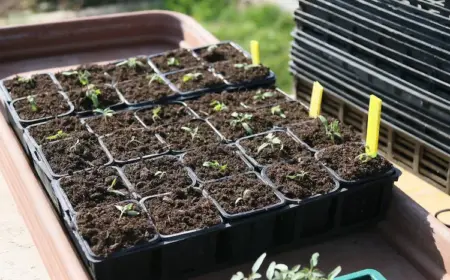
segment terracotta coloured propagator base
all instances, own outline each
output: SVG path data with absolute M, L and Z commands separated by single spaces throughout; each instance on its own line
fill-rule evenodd
M 75 65 L 91 62 L 109 61 L 143 54 L 147 55 L 179 47 L 194 47 L 219 42 L 215 38 L 192 19 L 183 15 L 169 12 L 154 11 L 148 12 L 89 18 L 58 23 L 16 27 L 0 29 L 0 79 L 16 74 L 47 71 L 51 69 L 66 69 Z M 450 232 L 407 196 L 395 188 L 392 205 L 387 219 L 377 227 L 366 231 L 331 240 L 322 244 L 293 251 L 275 256 L 276 251 L 269 256 L 279 262 L 285 262 L 291 265 L 306 261 L 311 253 L 319 251 L 323 257 L 323 268 L 328 269 L 337 264 L 341 265 L 349 272 L 368 267 L 377 269 L 389 279 L 450 279 L 447 273 L 450 269 Z M 64 231 L 44 190 L 39 183 L 15 135 L 2 113 L 0 117 L 0 169 L 17 203 L 44 262 L 51 278 L 56 280 L 83 280 L 89 277 Z M 203 276 L 196 279 L 228 279 L 237 269 L 247 271 L 252 265 L 246 265 Z

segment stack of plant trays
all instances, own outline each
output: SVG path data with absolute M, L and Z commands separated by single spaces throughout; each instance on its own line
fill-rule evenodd
M 294 75 L 296 83 L 297 98 L 307 103 L 311 92 L 312 82 L 319 81 L 324 87 L 323 112 L 335 117 L 365 133 L 369 95 L 374 94 L 383 100 L 382 122 L 380 136 L 380 148 L 387 158 L 412 171 L 444 192 L 450 194 L 450 28 L 449 9 L 426 1 L 411 1 L 414 5 L 394 0 L 377 1 L 373 0 L 299 0 L 299 8 L 295 12 L 296 29 L 292 33 L 293 39 L 291 51 L 290 71 Z
M 389 205 L 393 185 L 401 173 L 381 156 L 369 161 L 361 160 L 364 149 L 359 133 L 348 126 L 340 125 L 342 138 L 330 138 L 323 126 L 336 120 L 309 119 L 307 107 L 276 88 L 274 74 L 266 67 L 252 65 L 250 55 L 232 42 L 223 42 L 196 49 L 179 49 L 146 57 L 138 57 L 112 63 L 84 65 L 66 72 L 36 74 L 31 77 L 13 77 L 1 81 L 2 100 L 7 106 L 9 120 L 24 148 L 29 154 L 35 170 L 51 200 L 79 254 L 93 278 L 99 280 L 124 279 L 132 275 L 133 279 L 180 279 L 250 260 L 267 251 L 282 251 L 375 224 L 383 218 Z M 348 151 L 356 167 L 351 173 L 340 165 L 340 154 L 335 149 Z

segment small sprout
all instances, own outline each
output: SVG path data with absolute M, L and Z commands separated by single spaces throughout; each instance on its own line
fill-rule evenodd
M 158 176 L 160 179 L 166 175 L 167 175 L 167 172 L 163 171 L 158 171 L 156 172 L 155 172 L 154 176 Z
M 215 100 L 209 104 L 213 107 L 213 110 L 217 112 L 226 111 L 228 110 L 228 107 L 223 103 L 216 100 Z
M 162 112 L 162 107 L 160 106 L 157 107 L 152 109 L 152 119 L 155 123 L 157 119 L 161 119 L 160 116 L 161 110 Z
M 149 87 L 153 82 L 156 82 L 160 84 L 165 84 L 165 83 L 162 77 L 159 75 L 155 73 L 156 74 L 149 75 L 148 74 L 146 78 L 149 79 L 149 84 L 148 82 Z
M 201 73 L 188 73 L 183 76 L 183 82 L 185 83 L 191 81 L 196 81 L 204 75 Z
M 18 80 L 19 83 L 28 84 L 31 86 L 35 86 L 35 81 L 33 77 L 31 76 L 20 76 L 19 75 Z
M 198 131 L 198 126 L 193 129 L 188 127 L 183 127 L 185 126 L 181 127 L 181 129 L 189 133 L 190 133 L 190 134 L 192 138 L 193 141 L 197 135 Z
M 134 69 L 138 67 L 145 68 L 145 64 L 140 61 L 136 58 L 134 57 L 135 58 L 130 58 L 126 60 L 116 64 L 116 66 L 121 66 L 126 64 L 129 67 Z
M 220 172 L 224 172 L 227 168 L 227 164 L 223 165 L 222 165 L 217 161 L 211 161 L 213 162 L 206 161 L 208 162 L 204 162 L 203 165 L 205 167 L 209 167 L 219 170 Z
M 285 177 L 291 180 L 301 179 L 305 178 L 308 174 L 308 172 L 303 171 L 299 171 L 301 172 L 292 175 L 288 175 Z
M 138 216 L 140 213 L 138 211 L 134 210 L 134 204 L 132 203 L 130 203 L 124 206 L 116 205 L 115 207 L 120 211 L 120 215 L 119 219 L 121 219 L 124 214 L 131 217 L 132 216 Z
M 257 65 L 251 64 L 243 63 L 241 64 L 234 64 L 234 67 L 240 69 L 249 70 L 254 68 L 258 68 L 262 66 L 261 65 Z
M 275 94 L 269 91 L 267 92 L 263 92 L 262 90 L 258 90 L 254 96 L 253 97 L 254 100 L 265 100 L 267 98 L 273 97 L 274 95 Z
M 78 79 L 81 85 L 85 86 L 89 84 L 89 77 L 92 75 L 86 70 L 82 71 L 70 71 L 62 72 L 62 75 L 67 76 L 78 75 Z
M 326 133 L 327 136 L 331 139 L 334 144 L 335 142 L 335 137 L 342 138 L 339 126 L 339 121 L 337 120 L 335 120 L 329 124 L 327 119 L 324 116 L 320 115 L 319 118 L 325 129 Z
M 90 99 L 92 102 L 94 108 L 98 108 L 99 107 L 99 103 L 98 96 L 99 95 L 101 94 L 101 90 L 97 88 L 96 87 L 95 85 L 91 84 L 89 84 L 87 88 L 86 95 L 86 97 Z
M 68 136 L 69 135 L 61 130 L 59 130 L 56 134 L 46 137 L 47 140 L 53 140 L 60 139 L 64 138 Z
M 144 144 L 140 141 L 136 140 L 136 137 L 134 136 L 132 136 L 130 140 L 130 142 L 129 140 L 126 144 L 127 148 L 131 143 L 135 142 L 141 145 L 142 145 Z
M 230 121 L 230 124 L 234 127 L 238 125 L 241 125 L 245 130 L 248 134 L 252 134 L 253 132 L 247 121 L 250 121 L 253 117 L 253 115 L 252 114 L 244 113 L 240 113 L 234 112 L 230 115 L 234 118 Z
M 242 102 L 240 102 L 240 106 L 241 106 L 246 109 L 249 109 L 251 107 L 249 106 L 248 106 Z
M 244 201 L 250 198 L 251 195 L 251 191 L 249 189 L 245 189 L 241 197 L 238 197 L 235 202 L 235 205 L 236 207 L 239 202 Z
M 367 145 L 366 148 L 365 146 L 366 152 L 363 153 L 358 155 L 355 159 L 357 159 L 363 163 L 366 163 L 377 157 L 378 156 L 374 156 L 374 157 L 369 154 L 370 153 L 370 149 Z
M 178 60 L 174 57 L 172 57 L 167 60 L 167 65 L 170 66 L 179 66 L 180 64 L 179 60 Z
M 270 133 L 265 137 L 266 141 L 266 142 L 260 145 L 257 150 L 257 154 L 258 154 L 264 149 L 269 146 L 270 146 L 273 150 L 274 146 L 279 145 L 280 147 L 280 151 L 283 150 L 284 147 L 282 143 L 281 144 L 281 140 L 272 133 Z
M 38 108 L 35 97 L 30 95 L 30 96 L 27 97 L 27 99 L 31 107 L 32 112 L 34 112 L 38 111 L 39 108 Z
M 75 143 L 75 144 L 70 147 L 69 146 L 69 151 L 73 152 L 74 150 L 75 152 L 76 147 L 80 144 L 80 140 L 78 138 Z
M 107 121 L 107 118 L 112 117 L 115 111 L 108 108 L 104 109 L 96 108 L 98 109 L 93 110 L 93 112 L 100 113 L 103 117 L 104 120 Z
M 281 105 L 278 105 L 273 107 L 272 106 L 271 111 L 272 115 L 277 115 L 281 117 L 282 118 L 286 118 L 286 114 L 285 114 L 283 109 L 279 106 Z
M 174 203 L 173 199 L 167 196 L 164 196 L 162 200 L 167 203 L 173 205 L 171 204 L 175 204 Z
M 207 52 L 211 52 L 210 53 L 214 51 L 214 50 L 218 48 L 218 46 L 214 44 L 215 45 L 211 45 L 207 48 Z
M 107 189 L 107 193 L 108 192 L 122 196 L 126 196 L 126 194 L 125 193 L 118 190 L 115 190 L 114 188 L 117 183 L 117 177 L 115 177 L 111 184 Z

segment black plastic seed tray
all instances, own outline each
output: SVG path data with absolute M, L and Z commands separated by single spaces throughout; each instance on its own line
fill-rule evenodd
M 430 1 L 418 0 L 410 0 L 409 3 L 407 2 L 396 0 L 384 0 L 379 4 L 387 4 L 390 6 L 395 7 L 397 11 L 402 12 L 408 15 L 417 15 L 421 17 L 426 18 L 432 22 L 438 23 L 442 25 L 448 24 L 450 13 L 450 4 L 448 0 L 444 0 L 444 6 L 438 5 Z
M 356 56 L 367 61 L 372 61 L 377 67 L 377 62 L 382 69 L 403 78 L 408 77 L 410 82 L 415 83 L 423 88 L 431 87 L 428 85 L 429 76 L 445 81 L 450 81 L 450 73 L 444 71 L 423 61 L 410 56 L 359 35 L 314 16 L 297 10 L 297 15 L 296 20 L 301 26 L 301 30 L 306 33 L 327 42 L 332 45 L 348 52 L 352 53 Z M 380 63 L 380 60 L 373 59 L 373 56 L 380 57 L 382 62 L 386 59 L 384 56 L 392 59 L 396 62 L 412 68 L 406 71 L 403 66 L 398 68 L 386 67 L 386 63 Z M 426 74 L 419 77 L 409 77 L 409 73 L 419 71 Z M 422 79 L 426 79 L 426 84 L 420 83 L 416 83 Z M 448 89 L 444 94 L 448 94 Z
M 450 100 L 440 97 L 409 83 L 396 76 L 389 73 L 364 61 L 346 53 L 335 47 L 329 45 L 303 32 L 302 37 L 295 35 L 296 45 L 315 55 L 328 59 L 336 64 L 352 73 L 354 78 L 371 85 L 375 88 L 380 90 L 415 109 L 420 110 L 439 120 L 446 122 L 450 117 Z
M 301 19 L 302 23 L 302 31 L 293 33 L 294 38 L 300 37 L 305 33 L 342 50 L 354 56 L 367 62 L 371 62 L 372 65 L 398 77 L 407 82 L 417 86 L 437 96 L 449 100 L 450 98 L 450 84 L 446 82 L 450 80 L 450 74 L 439 69 L 431 69 L 425 64 L 419 61 L 410 59 L 408 57 L 393 51 L 387 48 L 380 48 L 380 46 L 367 40 L 364 40 L 364 45 L 358 44 L 353 36 L 348 39 L 345 37 L 328 30 L 317 24 L 312 23 L 307 20 Z M 404 64 L 407 60 L 409 65 Z M 434 77 L 439 75 L 439 79 Z M 383 49 L 383 53 L 379 52 Z M 433 72 L 428 74 L 432 70 Z
M 362 87 L 351 83 L 352 79 L 343 75 L 336 75 L 340 73 L 333 71 L 328 74 L 328 69 L 322 69 L 312 65 L 306 60 L 290 64 L 290 71 L 297 77 L 314 81 L 319 80 L 324 87 L 337 94 L 341 97 L 356 105 L 360 108 L 367 110 L 369 102 L 369 94 L 374 93 L 378 93 L 370 90 L 370 88 L 363 86 Z M 434 128 L 429 127 L 425 122 L 411 118 L 412 115 L 397 109 L 398 103 L 392 105 L 383 101 L 383 114 L 382 118 L 395 126 L 400 131 L 405 131 L 425 141 L 431 145 L 446 151 L 450 151 L 448 144 L 448 134 L 442 132 Z M 436 140 L 440 138 L 442 140 Z
M 400 43 L 393 45 L 386 44 L 385 45 L 405 53 L 411 53 L 411 55 L 424 60 L 419 52 L 412 50 L 405 49 L 405 44 L 411 45 L 436 57 L 446 61 L 450 60 L 450 51 L 444 46 L 440 47 L 414 37 L 406 34 L 402 32 L 386 26 L 370 19 L 367 15 L 363 16 L 356 14 L 325 0 L 320 0 L 314 1 L 314 4 L 305 0 L 299 0 L 300 6 L 303 11 L 333 23 L 344 28 L 350 29 L 354 27 L 347 20 L 351 20 L 359 23 L 366 28 L 357 28 L 352 30 L 353 32 L 376 41 L 378 36 L 373 36 L 374 30 L 389 37 L 397 38 Z M 450 71 L 450 68 L 442 68 L 447 71 Z

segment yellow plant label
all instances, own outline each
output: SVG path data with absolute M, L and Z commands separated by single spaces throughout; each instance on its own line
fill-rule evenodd
M 323 92 L 323 87 L 318 81 L 314 82 L 312 92 L 310 105 L 309 116 L 312 118 L 316 118 L 320 115 L 321 111 L 321 107 Z
M 377 156 L 378 151 L 379 133 L 381 117 L 382 100 L 374 95 L 370 95 L 370 101 L 368 115 L 367 133 L 366 140 L 366 153 L 373 158 Z
M 252 40 L 251 43 L 251 51 L 252 61 L 253 65 L 259 65 L 260 63 L 260 51 L 259 42 L 255 40 Z

